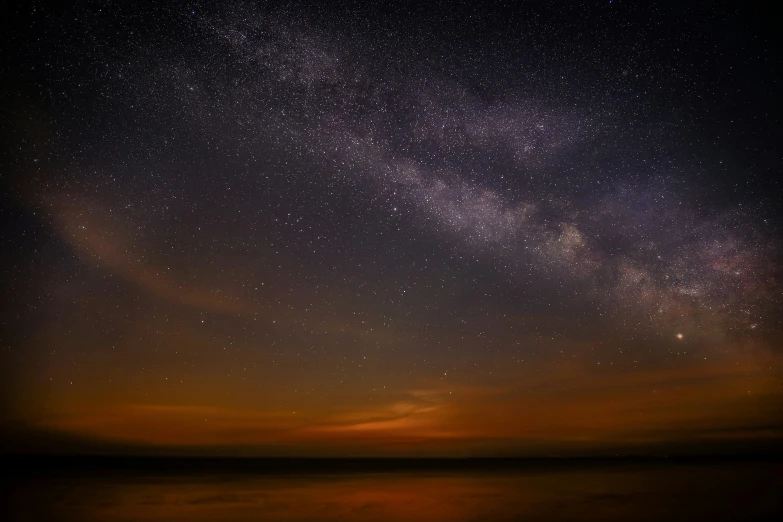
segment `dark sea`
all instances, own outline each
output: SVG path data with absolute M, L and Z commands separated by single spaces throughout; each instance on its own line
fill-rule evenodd
M 7 514 L 5 521 L 370 521 L 596 521 L 783 520 L 783 464 L 780 460 L 726 461 L 418 461 L 414 462 L 344 461 L 212 461 L 168 460 L 164 463 L 127 459 L 120 461 L 72 461 L 54 464 L 37 462 L 17 465 L 4 484 Z

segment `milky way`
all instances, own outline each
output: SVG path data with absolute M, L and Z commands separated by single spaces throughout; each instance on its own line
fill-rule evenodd
M 288 13 L 270 15 L 243 5 L 224 14 L 176 13 L 176 21 L 197 40 L 193 44 L 170 45 L 159 58 L 156 49 L 145 49 L 145 59 L 126 56 L 127 63 L 113 59 L 107 65 L 127 100 L 145 118 L 159 119 L 161 112 L 181 124 L 203 130 L 205 140 L 239 141 L 242 150 L 230 153 L 254 155 L 254 148 L 269 142 L 313 164 L 314 176 L 344 176 L 352 183 L 370 182 L 380 204 L 390 213 L 408 212 L 413 223 L 454 244 L 461 253 L 484 252 L 494 264 L 518 279 L 545 277 L 560 285 L 580 284 L 580 291 L 588 293 L 634 329 L 685 330 L 701 336 L 763 328 L 769 303 L 778 299 L 772 263 L 777 246 L 741 207 L 708 216 L 694 207 L 676 161 L 668 158 L 658 135 L 668 129 L 653 119 L 645 137 L 628 131 L 636 122 L 635 107 L 621 107 L 614 92 L 571 108 L 551 86 L 542 86 L 522 72 L 518 82 L 501 89 L 486 75 L 470 88 L 449 72 L 397 49 L 394 38 L 373 40 L 320 31 Z M 622 155 L 644 157 L 656 148 L 664 149 L 654 163 L 624 164 Z

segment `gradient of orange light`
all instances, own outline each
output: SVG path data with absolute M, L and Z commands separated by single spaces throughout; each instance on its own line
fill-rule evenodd
M 345 411 L 322 404 L 309 411 L 294 412 L 257 408 L 238 410 L 215 406 L 146 404 L 82 404 L 77 408 L 62 403 L 57 414 L 40 420 L 40 427 L 93 438 L 161 446 L 258 446 L 326 444 L 337 447 L 361 444 L 379 448 L 427 446 L 445 440 L 454 448 L 476 441 L 518 442 L 547 440 L 551 442 L 598 441 L 664 442 L 668 438 L 686 438 L 698 432 L 725 428 L 750 430 L 767 422 L 780 408 L 780 375 L 759 368 L 757 360 L 747 360 L 740 365 L 732 359 L 720 363 L 657 371 L 596 373 L 583 365 L 554 365 L 536 381 L 531 375 L 519 376 L 523 385 L 486 386 L 434 383 L 428 388 L 406 391 L 403 398 L 377 405 L 359 405 Z

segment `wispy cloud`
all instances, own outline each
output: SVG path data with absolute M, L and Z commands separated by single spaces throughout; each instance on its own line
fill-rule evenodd
M 157 261 L 145 248 L 144 234 L 124 217 L 85 197 L 72 194 L 55 193 L 43 197 L 37 204 L 46 212 L 59 236 L 87 263 L 92 263 L 131 284 L 144 293 L 157 297 L 167 303 L 209 313 L 225 314 L 261 320 L 279 326 L 303 328 L 312 333 L 342 335 L 373 342 L 388 343 L 398 339 L 398 333 L 380 325 L 364 323 L 358 324 L 349 317 L 336 317 L 331 313 L 325 314 L 316 307 L 304 311 L 298 310 L 296 317 L 291 316 L 286 301 L 272 303 L 251 299 L 230 286 L 210 278 L 209 270 L 196 279 Z M 247 274 L 248 281 L 257 279 Z
M 111 223 L 111 213 L 95 204 L 87 204 L 84 199 L 60 195 L 47 198 L 45 202 L 57 229 L 63 239 L 82 257 L 101 266 L 135 285 L 144 291 L 155 295 L 168 302 L 211 312 L 247 315 L 270 314 L 257 305 L 234 295 L 230 295 L 216 286 L 210 287 L 185 281 L 148 258 L 143 250 L 125 227 Z

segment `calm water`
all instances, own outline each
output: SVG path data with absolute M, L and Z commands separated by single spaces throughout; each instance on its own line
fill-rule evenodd
M 758 463 L 673 466 L 651 465 L 615 465 L 586 468 L 546 469 L 506 471 L 400 471 L 384 473 L 332 473 L 270 474 L 192 472 L 186 475 L 140 472 L 62 473 L 16 480 L 10 489 L 11 520 L 118 521 L 447 521 L 660 520 L 775 520 L 783 508 L 783 470 L 780 463 Z

